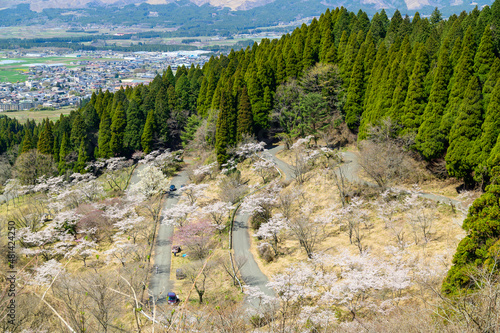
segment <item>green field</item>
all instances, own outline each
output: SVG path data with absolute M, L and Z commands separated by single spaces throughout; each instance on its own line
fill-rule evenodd
M 20 81 L 26 81 L 28 77 L 20 73 L 22 72 L 22 71 L 15 69 L 0 69 L 0 82 L 12 82 L 12 83 Z
M 64 64 L 69 67 L 80 67 L 77 65 L 70 65 L 71 62 L 80 61 L 85 61 L 92 60 L 96 61 L 117 60 L 104 58 L 100 59 L 93 59 L 86 57 L 37 57 L 35 58 L 0 58 L 0 78 L 0 82 L 10 82 L 25 81 L 27 80 L 27 76 L 21 74 L 22 71 L 29 71 L 29 65 L 38 64 L 49 64 L 60 63 Z M 1 61 L 8 60 L 19 61 L 18 63 L 2 64 Z
M 32 110 L 18 111 L 0 112 L 1 115 L 5 115 L 9 117 L 14 118 L 21 122 L 25 122 L 28 118 L 34 120 L 38 123 L 42 122 L 43 119 L 48 118 L 53 121 L 58 120 L 61 114 L 68 115 L 71 111 L 75 109 L 74 107 L 64 107 L 64 108 L 53 110 L 42 110 L 36 111 Z

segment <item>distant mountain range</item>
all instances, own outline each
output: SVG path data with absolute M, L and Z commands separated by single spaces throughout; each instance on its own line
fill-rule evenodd
M 412 16 L 417 11 L 424 17 L 429 16 L 437 6 L 445 18 L 464 11 L 470 12 L 476 6 L 481 7 L 492 4 L 492 0 L 474 0 L 478 2 L 463 2 L 466 0 L 0 0 L 0 26 L 40 25 L 51 23 L 83 29 L 97 25 L 124 26 L 139 25 L 145 29 L 164 28 L 166 32 L 162 34 L 157 33 L 147 35 L 151 37 L 179 37 L 217 35 L 223 36 L 260 31 L 267 31 L 266 27 L 273 27 L 274 32 L 288 32 L 292 28 L 324 13 L 328 7 L 332 10 L 342 6 L 355 13 L 362 9 L 370 16 L 384 8 L 390 17 L 397 8 L 404 15 Z
M 304 0 L 304 2 L 313 2 L 322 4 L 326 7 L 332 7 L 343 6 L 352 10 L 357 7 L 367 7 L 376 10 L 382 9 L 393 10 L 398 9 L 403 12 L 412 11 L 429 7 L 438 7 L 446 10 L 454 8 L 458 11 L 472 9 L 476 4 L 480 7 L 491 4 L 491 1 L 449 0 L 312 0 Z M 106 6 L 116 6 L 120 7 L 132 4 L 139 5 L 144 3 L 152 5 L 164 5 L 172 3 L 179 2 L 179 0 L 0 0 L 0 8 L 7 8 L 15 6 L 19 4 L 29 4 L 31 10 L 39 12 L 45 9 L 52 8 L 68 9 L 85 8 L 92 8 Z M 232 10 L 248 10 L 257 7 L 264 6 L 277 0 L 188 0 L 199 6 L 207 4 L 212 6 L 221 8 L 226 7 Z
M 0 0 L 0 8 L 12 7 L 18 4 L 30 4 L 30 9 L 38 12 L 48 8 L 63 8 L 67 9 L 82 8 L 87 8 L 103 6 L 123 6 L 132 4 L 139 5 L 143 3 L 154 5 L 163 5 L 175 2 L 177 0 Z M 227 7 L 233 10 L 247 10 L 252 8 L 261 6 L 274 1 L 275 0 L 190 0 L 194 3 L 199 6 L 203 5 L 207 3 L 215 7 Z

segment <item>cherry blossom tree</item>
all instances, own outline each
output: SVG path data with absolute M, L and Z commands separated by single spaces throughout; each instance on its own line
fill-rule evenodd
M 266 222 L 262 224 L 257 232 L 254 236 L 264 239 L 270 239 L 272 247 L 276 256 L 279 252 L 279 244 L 281 241 L 281 236 L 283 231 L 289 229 L 289 221 L 281 214 L 277 214 L 272 217 Z
M 204 191 L 210 186 L 207 184 L 189 184 L 179 189 L 180 192 L 185 194 L 189 201 L 191 205 L 195 204 L 197 200 L 204 197 Z
M 201 165 L 196 168 L 192 171 L 192 175 L 191 180 L 197 183 L 201 182 L 207 175 L 211 180 L 217 169 L 217 164 L 218 163 L 214 162 L 213 163 L 206 165 Z
M 287 224 L 288 228 L 298 241 L 300 245 L 304 250 L 310 259 L 313 255 L 317 246 L 326 236 L 324 230 L 324 226 L 327 222 L 320 218 L 314 219 L 311 216 L 311 207 L 303 206 L 300 213 L 290 219 Z
M 195 213 L 199 207 L 195 205 L 191 205 L 180 202 L 174 206 L 168 209 L 163 210 L 162 214 L 163 218 L 162 223 L 169 225 L 183 227 L 187 221 L 194 217 L 190 215 Z
M 115 261 L 119 262 L 123 266 L 137 254 L 138 249 L 139 245 L 131 243 L 125 239 L 121 238 L 115 241 L 110 249 L 102 253 L 107 256 L 107 262 L 109 263 Z
M 427 199 L 420 198 L 420 189 L 416 186 L 414 186 L 409 195 L 405 200 L 404 205 L 406 209 L 406 219 L 412 228 L 414 237 L 415 244 L 419 244 L 420 238 L 419 234 L 426 245 L 431 239 L 432 226 L 436 217 L 433 209 L 431 209 L 434 203 Z
M 98 254 L 98 252 L 95 248 L 97 247 L 97 243 L 93 241 L 88 241 L 85 239 L 79 239 L 77 245 L 65 254 L 65 257 L 74 257 L 78 258 L 83 261 L 84 266 L 86 267 L 86 262 L 87 258 L 88 258 L 97 254 Z
M 273 161 L 271 156 L 267 154 L 267 155 L 263 156 L 259 156 L 261 157 L 253 163 L 252 167 L 255 172 L 262 178 L 264 184 L 273 174 L 277 173 L 276 172 L 276 163 Z
M 266 222 L 270 218 L 272 214 L 272 210 L 277 204 L 277 195 L 281 189 L 277 183 L 274 183 L 266 188 L 254 194 L 247 196 L 243 201 L 240 207 L 240 213 L 246 213 L 252 215 L 252 224 L 255 229 L 258 229 L 262 223 Z
M 364 204 L 364 200 L 358 197 L 356 197 L 351 199 L 351 202 L 345 207 L 340 209 L 336 212 L 337 220 L 340 226 L 346 230 L 351 244 L 355 244 L 360 252 L 361 254 L 365 249 L 362 242 L 364 238 L 363 225 L 368 226 L 368 211 L 362 208 Z
M 34 268 L 34 274 L 31 280 L 28 281 L 28 284 L 38 286 L 46 286 L 50 285 L 53 279 L 60 274 L 65 271 L 62 264 L 55 260 L 54 258 L 43 263 L 39 266 Z
M 252 143 L 248 143 L 238 146 L 235 152 L 236 155 L 243 159 L 250 158 L 254 159 L 258 158 L 258 157 L 257 153 L 265 150 L 264 148 L 266 144 L 264 142 L 254 143 L 250 142 Z
M 209 253 L 213 246 L 212 238 L 214 234 L 214 225 L 205 219 L 200 219 L 200 220 L 184 225 L 177 230 L 174 237 L 175 241 L 188 249 L 190 256 L 196 259 L 204 259 Z
M 229 212 L 233 209 L 232 205 L 230 203 L 219 201 L 213 203 L 206 206 L 201 209 L 201 214 L 210 216 L 216 228 L 221 232 L 226 226 L 225 221 L 227 220 Z

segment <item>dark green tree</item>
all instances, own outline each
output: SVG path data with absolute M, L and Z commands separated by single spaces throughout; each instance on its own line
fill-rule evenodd
M 52 127 L 50 122 L 47 118 L 44 122 L 42 131 L 40 134 L 38 141 L 37 148 L 40 153 L 48 155 L 51 155 L 53 152 L 54 139 L 52 131 Z
M 123 155 L 124 151 L 124 145 L 123 143 L 126 126 L 126 116 L 124 108 L 121 102 L 119 102 L 113 114 L 111 122 L 111 136 L 109 146 L 112 156 L 119 156 Z
M 125 129 L 124 138 L 124 147 L 125 147 L 132 151 L 141 149 L 141 140 L 142 132 L 144 128 L 145 121 L 143 117 L 143 114 L 140 110 L 138 105 L 135 101 L 131 101 L 128 108 L 127 113 L 127 124 Z
M 494 47 L 492 40 L 492 33 L 490 27 L 491 26 L 487 26 L 484 31 L 477 51 L 475 56 L 474 63 L 474 73 L 478 76 L 481 83 L 485 82 L 495 59 Z
M 85 166 L 86 168 L 86 164 L 89 160 L 87 149 L 85 142 L 85 138 L 82 138 L 79 149 L 78 154 L 78 159 L 75 165 L 74 170 L 75 172 L 82 173 L 86 173 Z
M 243 87 L 240 96 L 238 105 L 237 126 L 237 140 L 241 140 L 241 139 L 244 134 L 251 135 L 253 132 L 253 119 L 251 106 L 246 87 Z
M 153 147 L 154 129 L 154 111 L 150 111 L 148 114 L 145 124 L 143 132 L 141 138 L 141 144 L 143 152 L 147 154 L 151 152 Z
M 426 106 L 424 112 L 422 125 L 418 128 L 418 133 L 415 140 L 417 150 L 428 160 L 439 157 L 446 150 L 446 135 L 440 131 L 440 127 L 441 119 L 445 109 L 448 99 L 448 85 L 451 74 L 451 67 L 447 50 L 445 46 L 441 51 L 436 70 L 434 76 L 434 80 L 430 94 L 429 101 Z
M 464 94 L 464 98 L 456 120 L 451 129 L 449 140 L 450 145 L 445 158 L 447 171 L 452 176 L 463 178 L 469 187 L 473 182 L 472 175 L 473 168 L 478 164 L 477 160 L 472 158 L 473 147 L 476 140 L 481 134 L 482 115 L 483 110 L 480 86 L 477 77 L 473 76 L 470 81 Z
M 427 103 L 427 95 L 424 84 L 425 79 L 428 69 L 428 59 L 425 47 L 422 44 L 419 48 L 412 73 L 409 82 L 408 90 L 404 104 L 402 119 L 402 123 L 406 131 L 417 131 L 422 121 L 422 116 Z
M 470 274 L 474 269 L 481 268 L 494 268 L 488 266 L 493 264 L 498 255 L 500 232 L 500 185 L 494 184 L 488 186 L 485 193 L 473 203 L 466 218 L 463 223 L 462 228 L 467 232 L 467 236 L 460 242 L 452 261 L 453 265 L 449 271 L 442 285 L 442 290 L 445 294 L 458 295 L 464 293 L 477 286 L 477 282 L 473 281 Z M 498 273 L 498 268 L 496 268 L 494 273 Z
M 107 110 L 104 110 L 101 115 L 101 118 L 99 128 L 98 147 L 98 151 L 97 156 L 103 158 L 108 158 L 114 155 L 110 147 L 111 135 L 112 137 L 111 130 L 111 120 Z

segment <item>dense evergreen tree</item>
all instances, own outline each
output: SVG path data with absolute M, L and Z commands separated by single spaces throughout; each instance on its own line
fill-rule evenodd
M 441 119 L 445 109 L 448 99 L 448 91 L 447 87 L 451 74 L 451 68 L 446 45 L 441 52 L 434 78 L 434 82 L 430 93 L 429 100 L 425 108 L 423 118 L 423 122 L 419 129 L 415 139 L 416 147 L 426 159 L 431 159 L 439 157 L 444 151 L 446 147 L 446 135 L 440 131 L 440 127 Z
M 37 148 L 39 152 L 43 154 L 50 155 L 53 153 L 54 138 L 53 136 L 51 123 L 48 119 L 48 118 L 44 121 L 43 125 L 43 129 L 40 134 L 38 141 Z
M 488 267 L 488 265 L 493 265 L 498 254 L 498 249 L 500 245 L 500 184 L 494 184 L 486 187 L 486 192 L 479 199 L 475 200 L 472 206 L 469 210 L 468 215 L 463 223 L 462 228 L 467 232 L 467 236 L 458 244 L 457 251 L 453 258 L 453 265 L 449 271 L 443 283 L 442 288 L 443 292 L 447 294 L 458 294 L 477 286 L 477 282 L 472 280 L 469 273 L 475 268 Z
M 124 146 L 123 142 L 126 125 L 126 116 L 124 108 L 121 102 L 119 102 L 114 112 L 112 117 L 110 131 L 111 129 L 111 136 L 109 144 L 109 148 L 113 156 L 122 156 L 124 152 Z
M 145 124 L 143 132 L 141 138 L 141 144 L 143 152 L 147 154 L 151 152 L 153 147 L 154 123 L 154 111 L 150 111 L 148 114 Z
M 474 71 L 478 76 L 481 83 L 485 82 L 489 73 L 491 67 L 495 59 L 494 50 L 490 26 L 487 26 L 485 29 L 474 60 Z
M 82 138 L 78 152 L 78 159 L 75 165 L 74 170 L 75 172 L 82 173 L 86 173 L 85 166 L 86 168 L 86 164 L 89 160 L 89 157 L 87 153 L 87 148 L 85 142 L 85 138 Z
M 468 185 L 472 184 L 472 172 L 475 166 L 478 165 L 478 161 L 472 153 L 473 151 L 475 140 L 480 136 L 483 111 L 481 92 L 477 76 L 473 76 L 470 81 L 464 94 L 464 98 L 455 122 L 452 127 L 449 138 L 450 145 L 445 158 L 447 165 L 447 170 L 450 175 L 464 179 Z
M 243 87 L 240 96 L 238 105 L 237 124 L 237 140 L 241 140 L 242 136 L 246 134 L 247 135 L 251 135 L 253 132 L 253 119 L 251 106 L 246 87 Z
M 68 136 L 64 133 L 62 138 L 60 147 L 59 152 L 59 156 L 58 169 L 60 173 L 63 173 L 68 167 L 66 160 L 67 155 L 70 153 L 70 149 L 69 145 Z
M 141 149 L 141 138 L 144 127 L 145 122 L 143 117 L 143 113 L 140 111 L 139 106 L 135 101 L 131 101 L 128 108 L 127 113 L 127 122 L 124 135 L 124 147 L 132 151 Z
M 419 48 L 412 73 L 409 82 L 408 90 L 404 104 L 402 119 L 402 123 L 405 128 L 405 131 L 413 131 L 418 129 L 422 121 L 421 118 L 427 103 L 427 94 L 424 86 L 424 82 L 428 69 L 428 61 L 427 52 L 424 46 L 422 44 Z
M 111 136 L 112 138 L 111 127 L 111 120 L 108 111 L 105 109 L 102 113 L 99 127 L 98 148 L 99 146 L 97 156 L 101 158 L 108 158 L 114 155 L 110 146 Z

